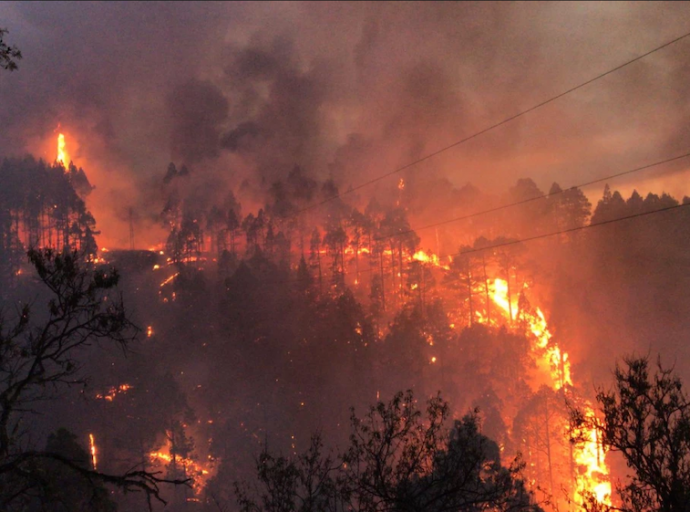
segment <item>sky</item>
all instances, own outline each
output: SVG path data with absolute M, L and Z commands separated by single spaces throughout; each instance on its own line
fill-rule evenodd
M 64 132 L 73 162 L 84 168 L 96 188 L 87 201 L 101 229 L 102 245 L 128 246 L 128 209 L 135 211 L 138 247 L 145 248 L 165 239 L 157 217 L 162 208 L 162 178 L 170 161 L 191 168 L 195 201 L 211 203 L 227 190 L 244 186 L 259 193 L 298 165 L 313 177 L 333 177 L 344 190 L 372 179 L 524 110 L 690 31 L 690 4 L 673 2 L 429 3 L 308 3 L 0 2 L 0 26 L 9 30 L 6 40 L 24 53 L 17 72 L 0 74 L 0 157 L 30 154 L 53 161 L 57 133 Z M 554 181 L 565 187 L 657 161 L 690 151 L 690 60 L 689 37 L 546 106 L 404 172 L 411 186 L 424 186 L 424 178 L 444 178 L 457 187 L 469 182 L 486 191 L 500 193 L 522 178 L 531 177 L 546 192 Z M 687 160 L 610 182 L 627 196 L 634 188 L 689 196 Z M 600 196 L 602 185 L 587 191 L 594 205 Z M 361 193 L 375 194 L 384 181 Z

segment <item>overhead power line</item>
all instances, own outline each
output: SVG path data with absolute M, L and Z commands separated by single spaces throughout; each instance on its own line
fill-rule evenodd
M 562 230 L 555 231 L 518 239 L 513 239 L 483 247 L 470 249 L 462 252 L 462 255 L 475 253 L 533 241 L 553 237 L 559 235 L 582 231 L 616 223 L 665 212 L 690 207 L 690 202 L 644 212 L 629 215 L 595 223 Z M 281 285 L 298 283 L 307 281 L 307 279 L 286 279 L 278 281 L 260 281 L 261 284 Z M 372 273 L 380 270 L 375 267 L 370 267 L 358 270 L 358 274 Z M 308 279 L 314 281 L 316 278 L 310 275 Z
M 411 162 L 353 187 L 344 192 L 336 194 L 321 201 L 298 210 L 294 215 L 297 215 L 318 207 L 380 181 L 433 158 L 438 155 L 450 150 L 521 117 L 597 81 L 686 38 L 690 36 L 690 32 L 686 33 L 648 51 L 600 74 L 530 107 L 482 129 L 474 133 Z
M 471 249 L 466 251 L 462 251 L 462 254 L 468 254 L 523 243 L 558 235 L 571 233 L 587 229 L 594 228 L 619 222 L 660 213 L 668 211 L 682 209 L 680 208 L 690 207 L 690 203 L 682 203 L 680 204 L 640 213 L 633 214 L 626 216 L 599 222 L 558 231 L 537 235 L 520 239 L 509 240 L 496 244 L 485 247 Z
M 535 201 L 550 198 L 564 193 L 570 190 L 578 189 L 604 182 L 623 176 L 631 174 L 685 158 L 690 157 L 690 152 L 632 169 L 610 175 L 576 185 L 567 188 L 515 202 L 476 212 L 418 227 L 373 239 L 377 241 L 389 239 L 424 230 L 437 227 L 459 221 L 468 219 L 514 207 Z

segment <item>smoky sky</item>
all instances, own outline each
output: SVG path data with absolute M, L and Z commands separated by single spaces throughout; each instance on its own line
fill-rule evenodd
M 97 187 L 89 203 L 107 240 L 126 246 L 128 208 L 136 209 L 141 241 L 153 242 L 162 201 L 161 185 L 168 163 L 185 164 L 193 171 L 190 187 L 209 192 L 209 203 L 243 183 L 263 189 L 298 165 L 314 177 L 334 177 L 343 189 L 382 174 L 525 109 L 690 30 L 690 5 L 683 3 L 262 3 L 5 3 L 0 4 L 0 26 L 10 30 L 7 39 L 25 54 L 18 72 L 0 74 L 0 156 L 28 154 L 54 159 L 54 139 L 58 128 L 66 133 L 71 154 Z M 426 181 L 443 177 L 458 187 L 470 182 L 485 190 L 506 190 L 520 178 L 531 177 L 546 191 L 555 180 L 564 187 L 675 155 L 690 147 L 688 137 L 689 41 L 684 40 L 573 94 L 404 173 L 423 192 Z M 682 162 L 611 185 L 684 195 L 682 172 L 689 164 Z

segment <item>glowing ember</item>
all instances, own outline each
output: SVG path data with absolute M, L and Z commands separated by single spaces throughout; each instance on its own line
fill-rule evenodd
M 163 287 L 173 281 L 179 274 L 179 272 L 178 272 L 163 281 L 160 285 L 160 287 Z
M 112 402 L 117 395 L 125 393 L 130 390 L 133 386 L 126 384 L 122 384 L 116 387 L 110 387 L 106 393 L 102 394 L 97 394 L 94 398 Z
M 152 326 L 149 325 L 147 328 L 147 338 L 148 338 L 152 337 L 154 332 Z
M 91 432 L 89 435 L 90 451 L 92 463 L 93 470 L 97 472 L 97 453 L 94 436 Z

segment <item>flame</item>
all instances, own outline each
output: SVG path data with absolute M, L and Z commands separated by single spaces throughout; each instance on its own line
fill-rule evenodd
M 428 253 L 422 250 L 418 250 L 413 256 L 413 260 L 432 265 L 433 266 L 445 269 L 446 270 L 450 270 L 450 267 L 447 265 L 441 264 L 440 260 L 438 256 L 432 253 Z
M 588 430 L 576 432 L 577 436 L 584 438 L 584 442 L 576 445 L 573 454 L 576 464 L 585 468 L 585 473 L 577 479 L 576 499 L 588 493 L 593 494 L 598 502 L 606 505 L 611 506 L 610 498 L 612 493 L 611 483 L 608 478 L 609 471 L 604 461 L 604 453 L 601 446 L 596 429 L 592 428 Z M 584 408 L 586 417 L 591 421 L 596 417 L 590 404 L 585 404 Z
M 66 150 L 66 146 L 64 134 L 60 133 L 57 140 L 57 154 L 56 161 L 61 164 L 67 169 L 71 160 Z
M 153 332 L 153 328 L 150 324 L 147 328 L 147 338 L 149 338 L 153 336 L 154 330 Z
M 186 476 L 193 479 L 193 487 L 196 493 L 202 491 L 205 486 L 208 479 L 212 473 L 212 468 L 203 466 L 200 462 L 189 458 L 185 458 L 178 455 L 174 458 L 176 464 L 182 467 Z M 173 460 L 173 456 L 170 452 L 170 444 L 168 441 L 168 445 L 159 451 L 149 452 L 149 458 L 154 463 L 170 464 Z M 208 460 L 212 462 L 210 455 Z
M 553 338 L 544 315 L 540 308 L 536 308 L 533 314 L 529 311 L 520 311 L 517 294 L 510 298 L 508 282 L 502 279 L 495 279 L 490 294 L 492 300 L 512 322 L 519 320 L 524 322 L 525 329 L 533 335 L 535 342 L 532 349 L 539 373 L 545 376 L 553 389 L 568 391 L 572 386 L 571 368 L 567 353 L 563 352 Z M 577 433 L 586 441 L 573 445 L 573 458 L 578 467 L 584 467 L 584 472 L 577 476 L 573 499 L 577 503 L 581 503 L 583 494 L 593 493 L 599 503 L 610 506 L 611 484 L 608 478 L 609 472 L 604 460 L 604 453 L 595 428 Z M 586 402 L 583 407 L 588 418 L 594 418 L 594 412 L 590 404 Z M 482 314 L 477 317 L 482 320 Z
M 90 452 L 92 461 L 92 466 L 94 471 L 97 471 L 97 453 L 94 436 L 91 432 L 89 435 Z

